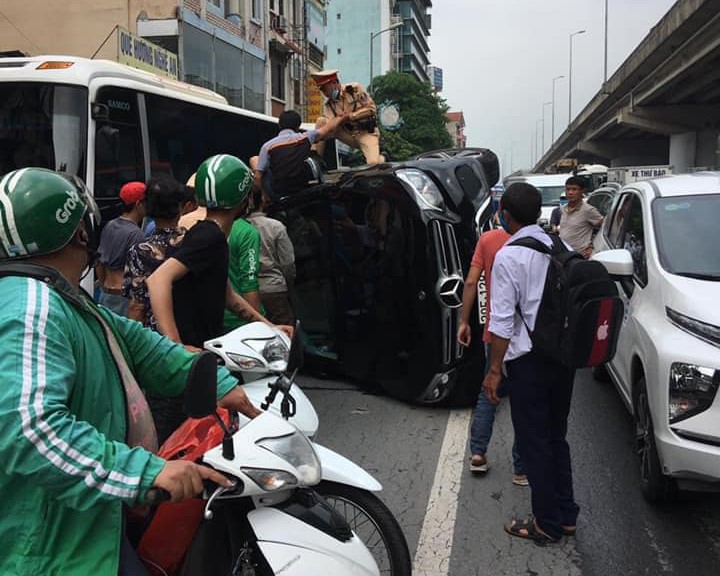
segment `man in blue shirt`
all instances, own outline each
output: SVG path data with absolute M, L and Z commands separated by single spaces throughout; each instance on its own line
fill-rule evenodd
M 310 156 L 312 145 L 330 135 L 344 119 L 344 115 L 337 116 L 320 128 L 300 132 L 301 118 L 297 112 L 290 110 L 282 113 L 279 118 L 280 133 L 263 145 L 258 156 L 251 158 L 249 163 L 254 172 L 255 185 L 262 188 L 270 199 L 277 199 L 302 190 L 312 177 L 307 160 Z
M 492 271 L 490 318 L 491 350 L 490 367 L 482 386 L 491 402 L 498 403 L 497 392 L 504 368 L 507 374 L 506 384 L 510 399 L 513 423 L 520 455 L 526 466 L 531 490 L 533 516 L 506 524 L 505 529 L 510 535 L 533 540 L 541 544 L 558 541 L 562 535 L 574 535 L 579 508 L 574 499 L 570 453 L 566 437 L 568 417 L 573 389 L 574 371 L 534 353 L 530 333 L 535 327 L 550 259 L 548 255 L 524 246 L 510 245 L 515 241 L 529 236 L 550 247 L 553 241 L 536 223 L 540 214 L 542 197 L 537 189 L 526 183 L 516 183 L 507 188 L 500 202 L 500 222 L 511 237 L 496 255 Z

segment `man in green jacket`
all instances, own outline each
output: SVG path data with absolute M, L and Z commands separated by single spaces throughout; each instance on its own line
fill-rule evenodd
M 144 574 L 143 568 L 124 536 L 124 508 L 142 503 L 151 486 L 167 490 L 175 502 L 190 498 L 201 491 L 203 478 L 226 486 L 228 480 L 217 472 L 187 461 L 165 461 L 151 452 L 156 446 L 155 430 L 140 387 L 156 394 L 179 395 L 183 390 L 194 354 L 137 323 L 95 305 L 79 287 L 83 271 L 88 267 L 96 244 L 97 209 L 82 181 L 44 169 L 30 168 L 7 173 L 0 181 L 0 372 L 3 381 L 0 387 L 0 497 L 4 507 L 0 522 L 0 574 L 70 576 Z M 226 370 L 218 369 L 218 404 L 254 417 L 258 412 Z

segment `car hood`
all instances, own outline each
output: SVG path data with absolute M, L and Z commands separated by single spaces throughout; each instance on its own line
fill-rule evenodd
M 720 327 L 720 306 L 718 306 L 718 295 L 720 291 L 720 283 L 711 281 L 687 278 L 666 273 L 663 293 L 665 305 L 678 312 L 687 316 Z

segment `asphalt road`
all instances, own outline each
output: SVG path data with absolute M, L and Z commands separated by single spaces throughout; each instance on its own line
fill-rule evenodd
M 416 562 L 416 573 L 437 576 L 495 575 L 642 576 L 716 576 L 720 574 L 720 494 L 683 493 L 674 504 L 658 508 L 646 504 L 639 491 L 632 439 L 634 424 L 612 385 L 594 382 L 588 371 L 582 371 L 576 380 L 569 434 L 575 477 L 576 498 L 582 509 L 576 538 L 565 538 L 561 544 L 543 547 L 505 535 L 501 525 L 514 516 L 530 513 L 529 490 L 511 484 L 510 448 L 512 436 L 508 404 L 500 407 L 488 456 L 491 468 L 486 476 L 471 476 L 467 469 L 467 424 L 470 410 L 431 409 L 408 405 L 347 383 L 303 377 L 299 379 L 320 415 L 319 442 L 347 456 L 376 476 L 384 486 L 382 498 L 400 520 Z M 427 556 L 440 558 L 435 567 L 427 569 Z M 449 434 L 460 425 L 461 436 Z

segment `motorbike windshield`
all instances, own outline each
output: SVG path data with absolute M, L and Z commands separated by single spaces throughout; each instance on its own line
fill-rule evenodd
M 85 175 L 87 123 L 87 89 L 83 87 L 33 82 L 2 82 L 0 86 L 0 175 L 16 169 L 32 166 L 47 168 L 70 173 L 84 179 Z

